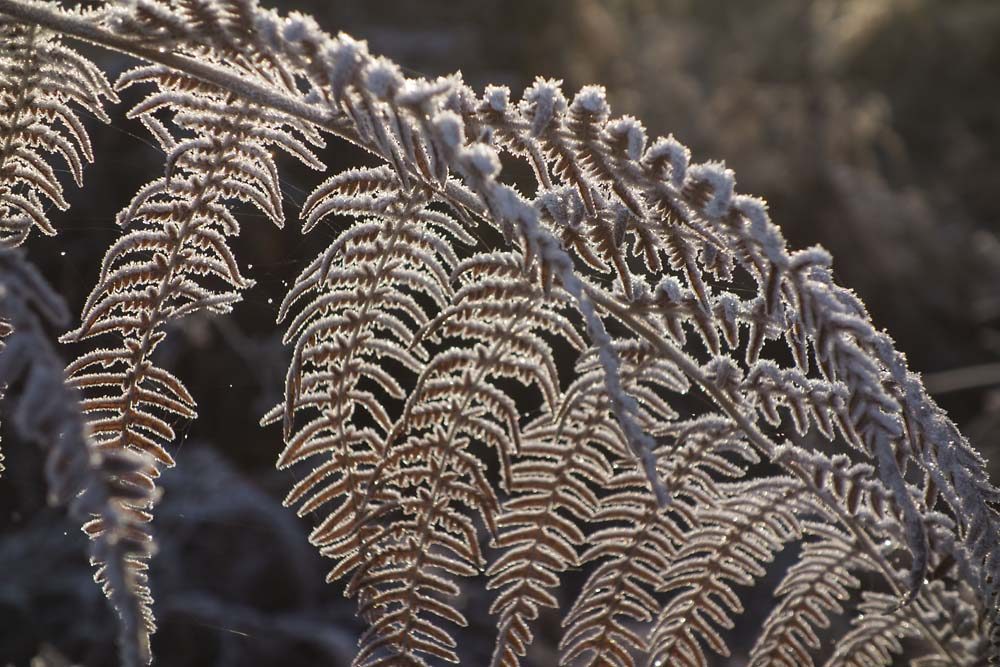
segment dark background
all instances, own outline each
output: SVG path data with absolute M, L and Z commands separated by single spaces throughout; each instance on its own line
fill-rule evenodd
M 435 76 L 459 69 L 477 90 L 487 83 L 508 84 L 516 97 L 538 75 L 561 78 L 567 94 L 592 81 L 606 84 L 614 113 L 639 116 L 652 137 L 672 133 L 693 150 L 695 160 L 722 159 L 736 172 L 739 191 L 763 195 L 793 248 L 819 243 L 833 251 L 837 279 L 863 296 L 877 326 L 888 329 L 931 391 L 1000 474 L 1000 209 L 1000 4 L 992 0 L 733 0 L 593 0 L 422 2 L 288 2 L 278 9 L 311 12 L 328 31 L 344 30 L 400 63 L 409 75 Z M 178 425 L 177 468 L 167 472 L 153 528 L 160 546 L 151 575 L 160 630 L 153 638 L 158 665 L 347 665 L 360 627 L 339 588 L 322 584 L 327 565 L 304 540 L 312 519 L 298 519 L 279 502 L 298 474 L 272 469 L 281 445 L 279 428 L 258 429 L 258 418 L 281 398 L 287 356 L 273 319 L 285 285 L 335 233 L 328 225 L 303 238 L 298 229 L 296 208 L 324 176 L 289 166 L 283 173 L 287 227 L 278 231 L 263 219 L 245 215 L 236 254 L 256 284 L 231 317 L 182 321 L 158 352 L 158 362 L 181 376 L 199 403 L 199 420 Z M 0 664 L 89 665 L 114 665 L 113 620 L 85 560 L 85 538 L 60 510 L 46 508 L 40 453 L 3 431 L 6 470 L 0 484 Z M 86 171 L 84 192 L 67 185 L 71 211 L 52 214 L 60 236 L 30 240 L 29 254 L 77 313 L 94 281 L 103 251 L 118 234 L 113 217 L 141 184 L 156 177 L 163 162 L 139 124 L 124 118 L 134 93 L 111 111 L 111 127 L 89 120 L 97 161 Z M 470 624 L 461 648 L 471 664 L 487 664 L 495 623 L 486 613 L 491 595 L 469 592 Z M 539 623 L 539 639 L 527 664 L 549 665 L 559 636 L 557 616 L 547 615 Z M 354 149 L 332 141 L 322 156 L 335 171 L 362 160 Z M 87 50 L 113 76 L 131 63 L 117 55 Z M 771 603 L 764 595 L 761 611 L 751 607 L 748 618 L 761 618 Z

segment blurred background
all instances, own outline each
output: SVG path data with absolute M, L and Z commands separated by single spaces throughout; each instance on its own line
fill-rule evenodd
M 736 172 L 739 191 L 764 196 L 793 248 L 820 243 L 833 252 L 838 281 L 857 290 L 878 327 L 888 329 L 933 394 L 990 462 L 994 481 L 1000 481 L 1000 103 L 1000 3 L 990 0 L 483 0 L 459 4 L 445 0 L 308 2 L 299 0 L 278 7 L 310 13 L 330 32 L 344 30 L 400 63 L 409 75 L 434 76 L 460 70 L 476 90 L 488 83 L 508 84 L 516 96 L 538 75 L 560 78 L 568 95 L 586 83 L 604 83 L 615 113 L 636 115 L 652 136 L 672 134 L 692 149 L 695 160 L 722 159 Z M 360 627 L 339 588 L 322 584 L 327 565 L 304 540 L 312 519 L 300 520 L 279 504 L 295 476 L 272 468 L 281 445 L 279 428 L 258 429 L 257 419 L 281 398 L 287 356 L 273 319 L 284 288 L 333 235 L 331 227 L 301 236 L 295 210 L 322 176 L 289 165 L 284 174 L 286 229 L 246 215 L 236 254 L 257 284 L 231 317 L 186 319 L 160 349 L 159 363 L 179 374 L 199 403 L 199 420 L 178 426 L 177 468 L 166 472 L 154 530 L 161 547 L 151 573 L 160 629 L 153 639 L 157 665 L 347 665 Z M 0 665 L 114 665 L 113 621 L 85 559 L 85 537 L 60 511 L 46 508 L 40 454 L 3 431 L 6 466 L 0 488 Z M 98 160 L 85 174 L 86 192 L 66 188 L 73 208 L 54 218 L 61 235 L 29 242 L 29 255 L 78 313 L 108 244 L 118 235 L 113 216 L 163 164 L 140 125 L 123 118 L 133 93 L 112 111 L 113 124 L 88 123 Z M 462 645 L 470 664 L 487 664 L 494 622 L 485 612 L 492 597 L 470 592 L 470 637 L 480 630 L 488 640 Z M 559 636 L 558 617 L 543 616 L 528 665 L 551 665 Z M 363 160 L 349 147 L 331 142 L 323 156 L 334 170 Z M 132 64 L 118 55 L 87 51 L 113 75 Z M 744 656 L 736 654 L 718 665 L 742 665 Z

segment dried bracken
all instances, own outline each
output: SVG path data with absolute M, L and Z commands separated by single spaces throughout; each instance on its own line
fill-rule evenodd
M 70 317 L 61 299 L 54 293 L 37 271 L 17 250 L 1 249 L 0 254 L 0 317 L 10 329 L 0 350 L 0 382 L 5 386 L 20 385 L 6 400 L 6 410 L 19 437 L 36 442 L 47 451 L 45 470 L 51 504 L 66 504 L 91 539 L 90 559 L 97 568 L 95 576 L 119 614 L 121 654 L 124 665 L 151 661 L 149 638 L 154 628 L 145 563 L 154 548 L 147 526 L 156 494 L 146 455 L 126 450 L 100 450 L 92 439 L 75 390 L 65 380 L 62 363 L 47 337 L 44 324 L 64 326 Z
M 650 140 L 639 120 L 612 116 L 603 88 L 588 85 L 569 100 L 556 81 L 537 79 L 516 102 L 503 86 L 477 95 L 456 76 L 414 80 L 350 36 L 325 34 L 309 17 L 263 10 L 250 0 L 134 0 L 76 14 L 23 0 L 0 0 L 0 15 L 28 25 L 26 42 L 79 38 L 145 61 L 119 78 L 118 88 L 143 83 L 154 88 L 134 109 L 166 154 L 165 174 L 140 190 L 118 219 L 126 230 L 108 251 L 80 324 L 66 339 L 103 343 L 68 368 L 100 452 L 151 456 L 141 478 L 151 483 L 170 458 L 171 416 L 194 417 L 194 402 L 179 379 L 150 361 L 168 323 L 196 311 L 227 312 L 250 286 L 227 245 L 243 203 L 281 225 L 281 196 L 274 154 L 278 148 L 316 169 L 324 168 L 315 151 L 330 136 L 361 146 L 381 164 L 337 173 L 317 186 L 302 209 L 303 233 L 333 226 L 335 238 L 290 287 L 279 313 L 292 354 L 283 401 L 263 421 L 282 423 L 285 445 L 278 466 L 313 465 L 286 498 L 302 514 L 321 513 L 310 539 L 334 564 L 328 579 L 341 581 L 367 623 L 354 664 L 369 666 L 458 662 L 463 588 L 477 582 L 496 592 L 497 635 L 492 664 L 514 667 L 527 656 L 540 610 L 566 605 L 560 661 L 568 665 L 707 665 L 710 653 L 730 655 L 726 634 L 743 612 L 739 589 L 756 585 L 785 546 L 800 545 L 750 653 L 752 664 L 808 665 L 834 644 L 831 664 L 887 664 L 904 648 L 927 664 L 969 664 L 995 657 L 1000 594 L 1000 496 L 987 477 L 982 460 L 930 398 L 886 333 L 876 330 L 857 296 L 833 283 L 830 256 L 820 248 L 790 251 L 762 200 L 735 192 L 734 174 L 719 162 L 693 163 L 689 150 L 672 137 Z M 44 162 L 33 153 L 8 169 L 7 204 L 59 195 Z M 506 163 L 524 159 L 535 179 L 517 189 L 501 178 Z M 113 96 L 98 73 L 86 67 L 85 105 Z M 562 574 L 582 567 L 587 576 L 575 601 L 561 599 Z M 823 636 L 832 615 L 854 615 L 846 638 Z M 12 125 L 53 120 L 22 101 Z M 4 95 L 38 84 L 7 78 Z M 861 572 L 877 589 L 856 593 Z

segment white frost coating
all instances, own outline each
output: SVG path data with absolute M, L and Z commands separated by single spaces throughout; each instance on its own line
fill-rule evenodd
M 605 118 L 610 112 L 610 108 L 607 102 L 606 95 L 606 90 L 604 86 L 596 85 L 586 85 L 574 97 L 572 107 L 578 107 L 590 114 Z
M 468 160 L 471 166 L 485 178 L 493 178 L 500 172 L 501 164 L 499 157 L 494 149 L 482 143 L 477 143 L 462 150 L 462 157 Z
M 651 163 L 664 159 L 670 164 L 670 184 L 679 189 L 685 181 L 690 160 L 690 150 L 671 135 L 669 137 L 657 139 L 650 147 L 643 158 L 644 162 Z
M 967 512 L 957 515 L 959 523 L 965 525 L 967 534 L 975 535 L 970 554 L 979 578 L 979 588 L 991 595 L 995 606 L 999 583 L 991 573 L 997 569 L 1000 547 L 989 519 L 992 515 L 984 495 L 988 491 L 992 503 L 1000 499 L 984 473 L 984 464 L 980 454 L 970 447 L 965 439 L 937 406 L 928 408 L 929 399 L 918 375 L 907 370 L 904 355 L 895 349 L 891 337 L 881 332 L 876 332 L 869 341 L 879 359 L 887 368 L 892 378 L 903 390 L 904 408 L 931 442 L 937 443 L 937 461 L 926 461 L 924 466 L 942 494 L 953 507 L 963 507 Z M 909 446 L 904 440 L 899 440 L 897 446 Z M 913 405 L 925 406 L 921 409 L 913 410 Z M 927 451 L 917 453 L 927 459 Z M 997 614 L 994 608 L 990 613 Z
M 665 296 L 669 303 L 674 304 L 679 304 L 683 298 L 683 291 L 679 282 L 672 276 L 666 276 L 660 283 L 658 288 Z
M 189 26 L 172 12 L 158 3 L 147 0 L 128 0 L 117 4 L 108 12 L 107 23 L 112 30 L 124 35 L 133 36 L 137 34 L 151 36 L 155 39 L 166 39 L 172 41 L 184 36 L 192 34 Z
M 581 222 L 581 218 L 584 212 L 578 191 L 571 187 L 563 187 L 557 189 L 540 192 L 535 199 L 534 204 L 538 210 L 546 214 L 561 227 L 578 227 Z
M 746 195 L 738 195 L 732 199 L 732 206 L 747 218 L 750 223 L 750 235 L 761 247 L 769 261 L 778 266 L 784 268 L 788 262 L 788 256 L 785 241 L 777 226 L 771 222 L 767 212 L 766 202 L 758 198 Z
M 873 434 L 873 452 L 878 462 L 877 471 L 880 479 L 891 491 L 903 514 L 903 522 L 908 534 L 907 543 L 913 556 L 907 584 L 908 592 L 904 604 L 911 602 L 921 588 L 923 576 L 926 571 L 929 558 L 927 536 L 922 517 L 911 496 L 901 471 L 898 466 L 887 432 L 876 428 Z
M 310 16 L 295 12 L 290 12 L 281 31 L 282 39 L 291 46 L 306 41 L 313 41 L 322 36 L 322 32 L 315 20 Z
M 441 77 L 433 81 L 428 81 L 424 79 L 407 79 L 397 94 L 395 100 L 397 104 L 417 108 L 427 105 L 437 96 L 447 93 L 453 87 L 453 79 Z
M 639 160 L 642 156 L 647 138 L 645 128 L 637 119 L 631 116 L 624 116 L 607 124 L 607 132 L 615 139 L 624 139 L 628 158 L 632 160 Z
M 435 129 L 439 138 L 443 144 L 453 151 L 457 151 L 464 143 L 465 139 L 464 132 L 464 126 L 461 116 L 452 111 L 440 111 L 432 120 Z
M 692 166 L 688 171 L 688 180 L 692 182 L 705 181 L 710 187 L 713 193 L 704 207 L 704 214 L 709 217 L 715 219 L 723 217 L 729 210 L 734 195 L 735 179 L 733 171 L 725 167 L 724 163 L 714 162 L 709 162 Z
M 715 312 L 721 321 L 727 339 L 730 345 L 734 347 L 738 345 L 738 317 L 740 314 L 740 302 L 731 292 L 722 292 L 717 298 L 715 308 Z
M 740 314 L 740 302 L 731 292 L 721 292 L 717 298 L 717 303 L 720 312 L 724 318 L 731 321 L 735 321 L 736 317 Z
M 281 35 L 283 20 L 273 11 L 260 11 L 254 14 L 254 28 L 258 38 L 262 40 L 266 46 L 273 50 L 281 47 Z
M 903 435 L 903 428 L 900 420 L 896 415 L 888 413 L 881 409 L 875 408 L 867 411 L 866 415 L 868 419 L 877 424 L 881 430 L 894 437 L 899 437 Z
M 811 266 L 829 268 L 832 264 L 832 257 L 828 251 L 820 246 L 813 246 L 813 247 L 798 251 L 792 254 L 789 259 L 788 266 L 789 270 L 796 271 Z
M 322 52 L 327 68 L 327 74 L 330 79 L 333 92 L 338 99 L 343 96 L 346 87 L 356 75 L 358 70 L 369 57 L 366 42 L 357 40 L 344 33 L 340 33 L 336 40 L 332 41 Z
M 380 57 L 367 66 L 364 73 L 365 81 L 369 89 L 374 96 L 381 100 L 391 99 L 397 90 L 402 86 L 404 79 L 398 66 L 393 61 Z
M 555 116 L 563 113 L 567 107 L 566 99 L 561 90 L 561 80 L 537 78 L 531 87 L 526 90 L 523 96 L 524 102 L 528 104 L 531 110 L 529 114 L 532 120 L 532 135 L 538 137 L 544 132 Z
M 567 219 L 566 204 L 564 194 L 560 191 L 549 190 L 539 193 L 535 199 L 535 206 L 548 213 L 551 218 L 561 225 L 566 224 Z
M 732 391 L 738 388 L 739 384 L 742 380 L 743 372 L 729 356 L 720 355 L 714 357 L 702 367 L 708 377 L 713 381 L 716 386 L 725 391 Z
M 492 110 L 502 114 L 509 108 L 510 90 L 507 86 L 498 86 L 490 85 L 485 88 L 484 95 L 485 100 Z

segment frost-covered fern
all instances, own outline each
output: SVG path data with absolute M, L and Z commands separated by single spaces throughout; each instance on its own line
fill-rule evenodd
M 92 440 L 75 392 L 65 381 L 61 362 L 44 331 L 44 324 L 64 326 L 70 318 L 64 304 L 30 263 L 16 249 L 0 249 L 0 316 L 8 329 L 0 350 L 0 382 L 5 386 L 18 385 L 5 400 L 6 413 L 20 438 L 33 441 L 47 451 L 45 471 L 50 503 L 67 504 L 71 514 L 83 524 L 83 529 L 91 538 L 90 560 L 97 568 L 95 576 L 119 614 L 122 662 L 132 664 L 151 660 L 148 637 L 154 629 L 145 562 L 154 548 L 147 527 L 155 493 L 148 460 L 143 454 L 124 449 L 100 450 Z
M 761 200 L 736 192 L 734 174 L 718 162 L 697 163 L 674 137 L 650 139 L 637 118 L 612 116 L 603 88 L 590 85 L 568 98 L 557 81 L 538 79 L 517 98 L 504 86 L 476 93 L 456 75 L 431 80 L 409 77 L 354 38 L 326 34 L 308 17 L 263 9 L 250 0 L 131 0 L 75 12 L 24 0 L 0 0 L 4 25 L 0 186 L 7 243 L 23 242 L 31 226 L 53 233 L 41 202 L 66 203 L 45 153 L 61 153 L 79 182 L 80 155 L 92 157 L 71 103 L 102 117 L 101 99 L 116 100 L 102 73 L 64 44 L 74 38 L 135 57 L 114 89 L 143 85 L 148 94 L 132 109 L 166 155 L 163 175 L 140 189 L 117 217 L 123 231 L 106 254 L 78 326 L 64 337 L 91 346 L 68 369 L 96 449 L 110 457 L 142 455 L 142 522 L 149 519 L 151 488 L 162 466 L 173 465 L 171 419 L 196 414 L 184 381 L 151 361 L 171 322 L 194 312 L 228 312 L 254 283 L 242 275 L 228 243 L 248 205 L 279 226 L 284 219 L 275 154 L 281 151 L 320 171 L 327 139 L 363 147 L 378 164 L 336 173 L 317 184 L 302 209 L 302 233 L 333 229 L 327 248 L 301 270 L 278 312 L 291 353 L 284 398 L 262 421 L 282 423 L 279 467 L 311 466 L 286 498 L 301 513 L 320 517 L 309 538 L 332 562 L 329 578 L 355 599 L 365 623 L 355 665 L 456 663 L 465 617 L 462 592 L 475 585 L 491 591 L 496 625 L 493 665 L 524 665 L 542 611 L 562 608 L 561 665 L 701 665 L 732 652 L 727 629 L 748 623 L 740 596 L 770 573 L 780 577 L 775 604 L 746 652 L 753 665 L 888 664 L 903 650 L 927 664 L 969 665 L 997 657 L 1000 575 L 998 491 L 988 482 L 983 461 L 936 405 L 853 293 L 833 283 L 830 256 L 823 249 L 790 250 Z M 139 561 L 128 556 L 125 579 L 102 575 L 123 621 L 123 660 L 142 663 L 152 626 Z M 521 160 L 534 179 L 513 187 L 504 170 Z M 569 570 L 584 572 L 579 594 L 567 600 Z M 798 559 L 782 573 L 774 566 L 778 553 Z M 94 531 L 108 541 L 108 518 Z

